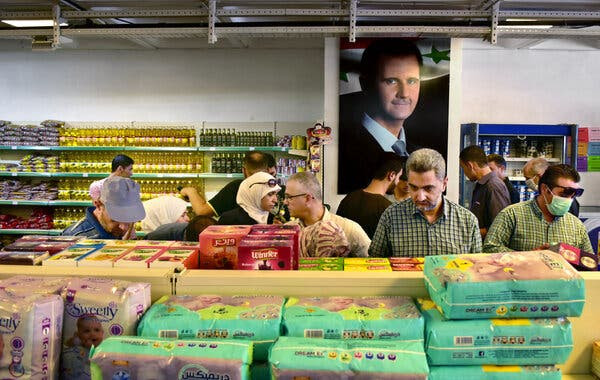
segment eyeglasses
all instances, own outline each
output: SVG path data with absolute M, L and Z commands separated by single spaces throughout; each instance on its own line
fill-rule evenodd
M 292 195 L 288 194 L 284 194 L 284 199 L 287 200 L 297 197 L 304 196 L 308 194 L 306 193 L 300 193 L 302 194 Z
M 261 184 L 262 185 L 267 185 L 270 187 L 274 187 L 277 185 L 277 181 L 274 179 L 269 179 L 268 181 L 264 182 L 259 182 L 251 184 L 249 187 L 250 188 L 255 185 Z
M 578 197 L 582 195 L 584 193 L 584 189 L 582 188 L 563 187 L 563 186 L 556 185 L 552 187 L 552 191 L 555 188 L 560 188 L 562 189 L 561 196 L 572 198 Z

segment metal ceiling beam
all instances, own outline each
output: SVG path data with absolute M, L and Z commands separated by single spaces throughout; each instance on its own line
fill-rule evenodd
M 215 25 L 217 16 L 216 15 L 216 0 L 209 0 L 209 9 L 208 32 L 208 44 L 212 44 L 216 43 L 217 39 L 216 33 L 215 30 Z
M 497 44 L 498 32 L 499 14 L 500 2 L 498 1 L 493 5 L 492 9 L 491 28 L 490 41 L 492 45 L 493 45 Z
M 356 30 L 357 12 L 357 8 L 358 0 L 350 0 L 349 5 L 349 33 L 348 38 L 350 42 L 354 43 L 356 40 Z
M 60 26 L 60 14 L 61 10 L 59 5 L 57 3 L 52 6 L 52 10 L 53 18 L 52 16 L 53 24 L 53 31 L 52 48 L 55 49 L 59 47 L 60 45 L 60 33 L 61 35 Z

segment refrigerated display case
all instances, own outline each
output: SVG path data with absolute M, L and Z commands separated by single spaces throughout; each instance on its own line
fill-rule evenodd
M 472 145 L 478 145 L 482 147 L 486 154 L 501 154 L 507 162 L 506 172 L 510 180 L 520 192 L 521 201 L 533 198 L 534 193 L 527 190 L 522 170 L 526 162 L 533 158 L 543 157 L 551 164 L 565 163 L 576 167 L 576 154 L 570 154 L 577 151 L 577 125 L 571 124 L 547 125 L 525 124 L 488 124 L 470 123 L 461 125 L 461 150 Z M 474 184 L 467 179 L 461 168 L 460 173 L 460 204 L 466 207 L 470 205 L 470 200 Z

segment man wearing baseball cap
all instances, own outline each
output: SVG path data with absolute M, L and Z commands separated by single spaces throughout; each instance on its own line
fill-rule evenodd
M 94 207 L 87 208 L 85 218 L 68 227 L 63 231 L 62 235 L 77 236 L 85 236 L 90 238 L 107 239 L 128 239 L 135 238 L 135 234 L 134 223 L 141 220 L 145 217 L 145 213 L 143 205 L 140 199 L 140 188 L 139 184 L 128 178 L 117 176 L 110 176 L 104 183 L 101 190 L 100 198 L 94 201 Z

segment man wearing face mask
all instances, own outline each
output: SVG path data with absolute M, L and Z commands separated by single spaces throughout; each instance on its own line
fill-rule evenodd
M 498 214 L 487 235 L 483 248 L 484 252 L 528 251 L 548 248 L 552 244 L 563 242 L 588 252 L 593 252 L 590 240 L 585 227 L 579 219 L 568 212 L 574 198 L 583 194 L 583 189 L 578 186 L 580 179 L 579 173 L 569 165 L 560 164 L 548 167 L 539 179 L 539 193 L 534 199 L 507 207 Z
M 528 188 L 535 192 L 538 192 L 538 185 L 540 178 L 544 173 L 547 168 L 549 167 L 549 163 L 543 158 L 534 158 L 526 163 L 523 169 L 523 173 L 526 179 L 526 184 Z M 569 211 L 570 213 L 577 217 L 579 216 L 579 202 L 574 198 Z

